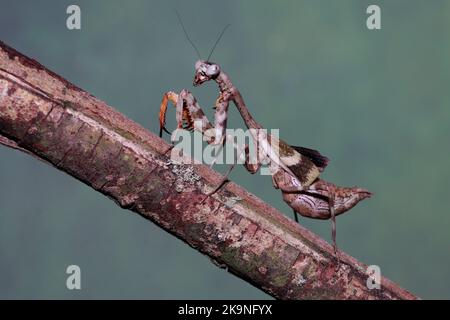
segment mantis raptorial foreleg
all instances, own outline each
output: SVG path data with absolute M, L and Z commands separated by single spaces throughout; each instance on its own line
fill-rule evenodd
M 160 137 L 163 131 L 169 133 L 165 127 L 165 122 L 168 103 L 171 102 L 176 108 L 177 129 L 197 130 L 203 134 L 207 143 L 219 146 L 219 154 L 224 143 L 224 140 L 228 140 L 234 147 L 237 152 L 237 159 L 240 159 L 246 152 L 245 166 L 250 172 L 258 170 L 259 166 L 256 167 L 248 161 L 248 147 L 246 144 L 244 149 L 234 143 L 233 137 L 225 135 L 225 129 L 227 117 L 228 101 L 220 97 L 216 100 L 215 125 L 213 126 L 207 118 L 192 93 L 186 90 L 182 90 L 179 94 L 171 91 L 164 94 L 161 104 L 159 116 L 160 128 Z M 229 168 L 222 180 L 214 190 L 208 194 L 205 199 L 219 190 L 222 185 L 228 180 L 228 176 L 234 168 L 236 160 Z M 216 161 L 217 155 L 211 165 L 212 166 Z
M 165 127 L 165 122 L 168 103 L 171 102 L 176 108 L 176 112 L 177 128 L 191 130 L 195 129 L 194 124 L 195 119 L 197 127 L 202 127 L 201 132 L 211 129 L 212 125 L 206 117 L 196 100 L 190 92 L 186 90 L 183 90 L 178 94 L 172 91 L 169 91 L 164 94 L 161 102 L 159 115 L 160 131 L 160 136 L 162 136 L 162 132 L 164 131 L 170 134 Z M 212 141 L 216 140 L 212 136 Z

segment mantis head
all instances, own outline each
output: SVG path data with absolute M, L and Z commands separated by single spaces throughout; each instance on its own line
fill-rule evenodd
M 224 27 L 212 48 L 206 60 L 202 59 L 199 51 L 192 40 L 190 38 L 188 33 L 185 28 L 180 15 L 179 15 L 178 11 L 175 10 L 179 22 L 187 39 L 192 46 L 196 53 L 199 59 L 195 64 L 195 75 L 193 83 L 194 86 L 198 86 L 207 81 L 211 80 L 215 80 L 219 75 L 221 71 L 219 65 L 216 64 L 209 61 L 216 47 L 223 35 L 226 30 L 230 25 L 229 24 Z
M 207 81 L 211 80 L 215 80 L 221 72 L 220 69 L 219 65 L 216 64 L 211 62 L 202 60 L 198 60 L 195 65 L 195 74 L 193 84 L 194 86 L 198 86 Z

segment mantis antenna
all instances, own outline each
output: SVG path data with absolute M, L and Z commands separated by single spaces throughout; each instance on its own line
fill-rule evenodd
M 183 23 L 180 15 L 178 11 L 175 9 L 176 14 L 180 24 L 184 32 L 187 39 L 192 46 L 196 52 L 199 59 L 201 60 L 201 56 L 199 51 L 193 42 L 190 38 L 187 32 Z
M 189 35 L 183 23 L 180 14 L 175 8 L 175 12 L 177 16 L 179 22 L 182 28 L 187 39 L 196 52 L 199 59 L 201 60 L 201 55 L 198 49 L 195 45 L 194 43 L 189 36 Z M 222 30 L 211 50 L 206 61 L 209 61 L 217 45 L 220 41 L 222 37 L 226 30 L 231 24 L 227 24 Z
M 206 60 L 206 61 L 210 61 L 209 60 L 213 53 L 217 45 L 220 41 L 222 37 L 226 30 L 231 24 L 229 24 L 225 26 L 222 30 L 222 31 L 219 36 L 211 50 L 211 51 L 207 59 Z

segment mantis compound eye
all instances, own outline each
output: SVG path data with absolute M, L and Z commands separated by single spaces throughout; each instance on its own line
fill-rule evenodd
M 217 77 L 220 72 L 220 67 L 216 64 L 210 64 L 205 71 L 205 74 L 209 77 L 213 78 Z

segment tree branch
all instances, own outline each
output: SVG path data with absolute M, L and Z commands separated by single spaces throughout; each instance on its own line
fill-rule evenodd
M 0 42 L 0 143 L 30 153 L 78 179 L 112 199 L 123 208 L 129 209 L 152 221 L 199 251 L 207 255 L 221 266 L 276 298 L 287 299 L 415 299 L 416 297 L 383 277 L 380 289 L 369 290 L 366 285 L 367 278 L 365 265 L 342 252 L 342 265 L 337 272 L 331 246 L 327 243 L 234 183 L 230 183 L 215 195 L 202 204 L 205 193 L 220 181 L 221 176 L 203 165 L 182 165 L 171 162 L 164 154 L 170 145 L 97 99 L 31 59 Z

